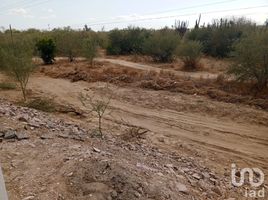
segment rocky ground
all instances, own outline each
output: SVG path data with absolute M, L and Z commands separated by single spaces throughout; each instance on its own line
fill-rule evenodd
M 42 200 L 63 199 L 96 199 L 100 200 L 119 199 L 158 199 L 230 199 L 238 197 L 238 190 L 230 185 L 229 174 L 225 177 L 218 174 L 197 161 L 194 157 L 181 156 L 178 152 L 168 152 L 146 144 L 141 138 L 131 142 L 127 142 L 120 137 L 113 136 L 107 133 L 103 139 L 89 136 L 90 129 L 82 124 L 76 124 L 72 121 L 65 120 L 51 115 L 27 108 L 17 107 L 2 100 L 0 104 L 0 121 L 1 125 L 0 136 L 0 158 L 4 173 L 8 192 L 11 200 L 22 200 L 38 199 Z
M 154 71 L 146 72 L 135 71 L 132 66 L 124 67 L 125 63 L 113 64 L 108 62 L 98 63 L 93 67 L 84 61 L 71 63 L 62 61 L 50 66 L 40 66 L 30 79 L 28 87 L 28 103 L 39 99 L 51 103 L 52 109 L 47 113 L 24 107 L 20 107 L 21 93 L 18 88 L 11 90 L 0 90 L 0 162 L 2 166 L 10 200 L 77 200 L 94 199 L 98 200 L 167 199 L 176 200 L 181 199 L 198 200 L 208 199 L 233 200 L 245 199 L 245 191 L 252 188 L 248 181 L 241 187 L 231 186 L 231 164 L 235 163 L 238 169 L 259 167 L 267 175 L 268 151 L 268 127 L 267 98 L 264 93 L 261 99 L 234 93 L 220 95 L 216 92 L 211 96 L 206 93 L 215 89 L 215 85 L 202 80 L 200 85 L 184 78 L 178 80 L 177 90 L 169 90 L 175 81 L 164 81 L 173 77 L 173 74 Z M 81 94 L 86 95 L 98 100 L 110 100 L 107 112 L 103 120 L 103 139 L 96 135 L 96 127 L 98 123 L 96 116 L 89 114 L 81 102 Z M 150 79 L 155 87 L 140 87 L 144 79 Z M 267 177 L 264 184 L 255 190 L 264 188 L 267 193 Z M 7 82 L 7 77 L 0 73 L 0 81 Z M 230 88 L 223 84 L 223 89 Z M 238 179 L 242 174 L 236 173 Z

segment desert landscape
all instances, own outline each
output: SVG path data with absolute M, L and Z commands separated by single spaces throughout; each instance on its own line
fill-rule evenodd
M 267 199 L 268 147 L 268 19 L 262 26 L 246 18 L 222 18 L 202 25 L 200 14 L 193 27 L 188 27 L 188 21 L 176 21 L 174 26 L 157 29 L 149 29 L 132 26 L 127 28 L 95 31 L 86 25 L 81 30 L 68 27 L 45 30 L 34 29 L 18 30 L 11 27 L 0 32 L 0 200 L 155 200 L 226 200 Z

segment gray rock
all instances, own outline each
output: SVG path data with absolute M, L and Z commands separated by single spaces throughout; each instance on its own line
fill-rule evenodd
M 0 137 L 4 137 L 5 134 L 2 132 L 0 132 Z
M 99 153 L 102 151 L 97 148 L 93 147 L 93 151 Z
M 201 174 L 203 175 L 203 177 L 207 179 L 211 178 L 210 177 L 209 173 L 205 172 Z
M 180 183 L 176 183 L 176 187 L 178 191 L 186 194 L 188 193 L 188 189 L 187 188 L 184 184 Z
M 29 139 L 29 137 L 26 133 L 18 132 L 16 134 L 18 140 L 25 140 Z
M 16 138 L 16 132 L 14 131 L 7 131 L 4 136 L 4 139 L 12 139 Z
M 67 134 L 64 134 L 63 133 L 56 135 L 61 138 L 68 139 L 66 138 L 70 138 L 71 137 Z
M 222 193 L 220 189 L 218 188 L 220 187 L 213 187 L 211 190 L 220 196 L 222 195 Z
M 118 195 L 116 191 L 114 189 L 111 194 L 112 198 L 116 198 Z
M 169 168 L 173 168 L 174 167 L 173 164 L 166 164 L 165 167 Z
M 195 179 L 200 180 L 202 178 L 199 174 L 195 173 L 192 175 Z
M 139 192 L 135 191 L 134 194 L 136 198 L 140 198 L 141 196 L 141 194 Z
M 19 121 L 24 122 L 28 122 L 28 118 L 27 120 L 26 116 L 19 116 L 18 119 Z
M 49 139 L 53 139 L 54 137 L 52 135 L 46 134 L 39 137 L 44 140 Z
M 28 123 L 28 125 L 32 128 L 40 128 L 40 125 L 36 123 Z

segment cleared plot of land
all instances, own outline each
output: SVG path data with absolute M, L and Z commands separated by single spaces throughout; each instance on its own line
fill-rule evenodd
M 129 133 L 122 130 L 120 126 L 129 127 L 138 127 L 148 131 L 142 137 L 143 144 L 150 145 L 170 155 L 179 154 L 200 162 L 202 166 L 213 169 L 219 174 L 228 178 L 231 163 L 235 163 L 242 167 L 259 167 L 267 174 L 268 152 L 268 113 L 264 110 L 238 103 L 227 103 L 214 100 L 203 95 L 190 95 L 186 93 L 173 92 L 162 90 L 158 91 L 145 89 L 141 87 L 135 87 L 135 84 L 119 84 L 115 81 L 109 84 L 108 91 L 106 87 L 107 81 L 114 77 L 109 77 L 109 69 L 102 76 L 99 83 L 94 78 L 87 81 L 71 82 L 72 78 L 77 76 L 81 64 L 79 61 L 71 66 L 75 69 L 71 73 L 67 72 L 66 79 L 56 78 L 60 71 L 64 71 L 65 65 L 60 63 L 58 67 L 46 66 L 43 73 L 37 73 L 30 79 L 29 88 L 31 95 L 42 97 L 51 97 L 58 104 L 72 107 L 81 110 L 85 109 L 78 98 L 81 93 L 88 94 L 97 98 L 113 97 L 109 106 L 110 115 L 105 116 L 104 125 L 104 132 L 108 135 L 122 137 Z M 46 181 L 46 190 L 55 187 L 57 191 L 63 192 L 67 190 L 75 194 L 73 187 L 84 188 L 87 182 L 83 179 L 87 176 L 91 180 L 93 175 L 86 172 L 87 167 L 91 169 L 106 167 L 93 161 L 78 164 L 82 171 L 76 169 L 77 162 L 66 165 L 55 159 L 65 159 L 72 156 L 73 152 L 66 150 L 71 145 L 71 141 L 67 143 L 59 141 L 52 143 L 41 142 L 40 145 L 44 147 L 48 153 L 42 154 L 42 157 L 35 161 L 34 157 L 38 157 L 43 148 L 32 147 L 26 143 L 20 150 L 19 146 L 14 148 L 28 154 L 29 158 L 23 157 L 15 152 L 10 152 L 13 148 L 4 145 L 6 154 L 2 158 L 8 167 L 8 156 L 15 155 L 14 166 L 18 166 L 18 160 L 25 160 L 30 169 L 24 165 L 24 170 L 28 173 L 34 168 L 44 169 L 40 164 L 51 166 L 56 166 L 56 171 L 50 167 L 47 172 L 43 172 L 45 176 L 41 177 L 38 170 L 34 171 L 34 175 L 26 180 L 30 181 L 36 179 L 42 181 Z M 139 154 L 128 161 L 129 154 L 123 151 L 114 149 L 106 146 L 106 151 L 112 151 L 117 160 L 124 159 L 127 164 L 123 167 L 129 168 L 135 166 L 137 161 L 143 157 Z M 124 61 L 108 60 L 98 60 L 100 61 L 111 62 L 122 67 L 146 70 L 153 70 L 161 73 L 161 68 L 146 66 Z M 72 188 L 61 183 L 65 181 L 59 174 L 56 182 L 51 180 L 52 174 L 64 169 L 63 177 L 74 171 L 75 175 L 68 183 L 79 183 L 85 181 L 86 183 L 75 184 Z M 77 123 L 92 125 L 96 124 L 96 119 L 92 118 L 88 119 L 61 114 L 60 118 L 71 119 Z M 1 96 L 15 101 L 20 95 L 19 91 L 13 90 L 11 91 L 0 91 Z M 8 176 L 13 177 L 22 172 L 18 167 L 10 169 L 6 167 Z M 19 188 L 11 189 L 14 183 L 10 179 L 9 190 L 15 198 L 16 191 L 21 193 Z M 102 180 L 98 180 L 94 187 L 104 191 L 108 186 L 101 184 Z M 21 180 L 20 184 L 24 191 L 30 192 L 30 188 Z M 116 167 L 111 169 L 118 174 L 122 166 L 114 163 Z M 188 76 L 195 73 L 176 72 L 183 76 Z M 82 144 L 82 148 L 85 153 L 89 144 Z M 156 157 L 153 163 L 163 162 L 160 158 Z M 192 190 L 191 195 L 201 195 L 196 191 Z M 228 190 L 225 190 L 224 196 L 228 198 Z M 127 174 L 132 178 L 137 175 Z M 31 154 L 31 148 L 36 149 Z M 108 173 L 106 179 L 111 178 Z M 86 173 L 84 178 L 81 172 Z M 83 159 L 84 153 L 79 158 Z M 36 186 L 36 190 L 42 186 Z M 189 195 L 184 199 L 190 199 Z M 66 67 L 65 71 L 71 70 Z M 49 158 L 46 163 L 45 157 Z M 131 161 L 135 164 L 130 165 Z M 140 142 L 134 143 L 140 145 Z M 97 65 L 97 69 L 101 66 Z M 95 149 L 95 153 L 99 151 Z

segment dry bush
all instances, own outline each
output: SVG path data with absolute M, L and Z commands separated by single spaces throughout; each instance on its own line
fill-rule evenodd
M 38 110 L 40 110 L 44 112 L 56 112 L 57 110 L 58 105 L 55 103 L 53 99 L 42 98 L 38 97 L 40 98 L 34 98 L 36 99 L 29 100 L 21 105 L 23 105 L 23 106 L 31 108 Z
M 0 89 L 5 90 L 15 90 L 17 88 L 16 84 L 8 82 L 1 82 L 0 85 Z
M 98 121 L 98 136 L 99 134 L 102 139 L 103 135 L 102 128 L 102 123 L 104 115 L 106 115 L 108 107 L 110 103 L 112 96 L 108 97 L 107 99 L 101 98 L 96 99 L 94 96 L 91 96 L 87 94 L 81 94 L 80 96 L 80 100 L 82 104 L 85 108 L 89 109 L 89 113 L 93 113 L 97 115 Z M 105 89 L 108 89 L 108 85 L 107 88 Z
M 121 137 L 122 139 L 126 141 L 130 141 L 138 139 L 141 139 L 144 134 L 145 134 L 150 130 L 145 129 L 141 127 L 133 126 L 134 125 L 130 126 L 129 124 L 128 130 L 127 128 L 126 133 L 122 134 Z
M 202 95 L 220 101 L 234 103 L 240 103 L 257 106 L 264 109 L 268 110 L 267 95 L 268 97 L 268 90 L 265 90 L 256 96 L 255 95 L 254 91 L 248 89 L 252 87 L 252 83 L 240 83 L 228 80 L 224 75 L 220 75 L 216 80 L 203 78 L 198 80 L 184 77 L 179 77 L 168 71 L 162 71 L 158 73 L 154 71 L 145 71 L 121 67 L 101 65 L 101 66 L 95 68 L 91 68 L 81 63 L 81 67 L 74 70 L 75 65 L 64 65 L 65 70 L 59 69 L 56 74 L 52 67 L 53 77 L 64 78 L 75 80 L 82 79 L 88 82 L 95 82 L 99 81 L 112 83 L 118 85 L 123 86 L 127 85 L 137 87 L 156 90 L 167 90 L 173 92 L 179 92 L 191 95 Z
M 268 30 L 263 30 L 261 31 L 257 31 L 252 33 L 241 39 L 241 41 L 235 45 L 235 51 L 234 55 L 235 64 L 231 66 L 228 72 L 229 73 L 234 75 L 238 81 L 244 81 L 242 82 L 252 81 L 256 83 L 256 89 L 260 91 L 268 87 Z

